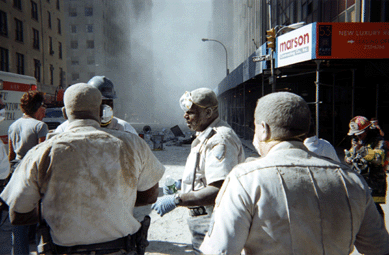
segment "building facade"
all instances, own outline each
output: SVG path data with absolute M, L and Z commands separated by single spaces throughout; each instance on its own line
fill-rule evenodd
M 0 0 L 0 70 L 13 73 L 36 77 L 38 83 L 37 88 L 38 90 L 46 93 L 46 103 L 55 102 L 58 91 L 66 85 L 66 58 L 65 35 L 63 27 L 63 13 L 64 9 L 63 2 L 59 0 Z
M 217 89 L 220 105 L 221 117 L 229 123 L 242 138 L 252 139 L 254 132 L 254 120 L 253 115 L 257 99 L 262 96 L 275 91 L 291 91 L 300 95 L 312 106 L 312 116 L 317 125 L 317 132 L 319 136 L 328 140 L 335 146 L 350 147 L 347 135 L 349 120 L 356 115 L 362 115 L 368 118 L 377 117 L 384 129 L 389 128 L 389 123 L 385 123 L 385 115 L 389 107 L 389 103 L 384 95 L 389 91 L 387 75 L 389 68 L 389 63 L 386 57 L 375 56 L 361 58 L 357 56 L 310 60 L 284 65 L 280 67 L 268 60 L 254 62 L 252 57 L 265 56 L 270 56 L 270 52 L 266 45 L 267 30 L 274 28 L 277 33 L 277 38 L 292 31 L 288 26 L 296 23 L 303 22 L 307 25 L 317 22 L 324 22 L 328 25 L 347 22 L 354 23 L 372 23 L 373 28 L 375 22 L 389 22 L 389 2 L 382 0 L 366 1 L 344 0 L 279 0 L 265 1 L 255 0 L 239 1 L 232 0 L 226 1 L 229 6 L 217 10 L 227 10 L 223 13 L 217 13 L 213 18 L 214 22 L 211 31 L 221 31 L 220 26 L 227 26 L 230 31 L 220 34 L 215 33 L 215 39 L 223 41 L 229 52 L 230 74 L 218 84 Z M 389 39 L 385 31 L 389 23 L 383 23 L 384 29 L 381 41 L 367 47 L 379 50 L 389 46 L 380 43 Z M 225 21 L 222 25 L 218 20 L 221 15 L 233 21 L 232 25 Z M 215 8 L 222 4 L 215 0 L 214 4 Z M 279 52 L 274 52 L 273 57 L 278 56 Z
M 140 66 L 136 66 L 136 57 L 140 56 L 151 59 L 151 52 L 145 52 L 143 48 L 134 41 L 134 32 L 138 27 L 141 21 L 144 29 L 148 31 L 147 26 L 151 9 L 151 0 L 147 1 L 127 1 L 121 0 L 117 1 L 107 0 L 65 0 L 65 26 L 68 36 L 66 39 L 68 53 L 67 58 L 68 73 L 67 74 L 67 86 L 80 82 L 86 82 L 91 78 L 96 75 L 108 77 L 114 84 L 116 92 L 118 97 L 115 101 L 115 115 L 123 118 L 128 121 L 132 121 L 138 117 L 134 109 L 137 109 L 132 105 L 134 94 L 142 98 L 143 103 L 152 101 L 152 93 L 137 93 L 149 79 L 150 75 L 142 77 L 142 71 L 151 75 L 150 67 Z M 143 36 L 148 36 L 146 31 Z

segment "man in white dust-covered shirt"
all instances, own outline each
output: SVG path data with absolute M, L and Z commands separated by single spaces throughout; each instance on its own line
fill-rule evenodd
M 138 234 L 142 225 L 133 216 L 134 206 L 150 204 L 156 201 L 158 194 L 158 183 L 164 172 L 164 167 L 156 158 L 146 143 L 137 135 L 124 132 L 100 128 L 100 116 L 101 92 L 96 88 L 83 82 L 67 88 L 64 97 L 64 115 L 69 119 L 69 125 L 66 131 L 56 135 L 30 150 L 15 171 L 9 183 L 0 196 L 9 206 L 11 223 L 23 225 L 38 222 L 38 207 L 40 199 L 42 216 L 49 226 L 54 249 L 53 253 L 62 254 L 78 253 L 117 254 L 126 254 L 138 248 Z
M 219 193 L 209 230 L 200 249 L 205 254 L 240 254 L 243 248 L 245 254 L 350 254 L 356 245 L 359 252 L 366 254 L 389 254 L 389 236 L 382 219 L 377 210 L 367 184 L 363 178 L 346 165 L 321 157 L 304 147 L 303 141 L 309 129 L 310 111 L 305 101 L 298 95 L 287 92 L 279 92 L 266 95 L 258 100 L 255 112 L 255 131 L 253 143 L 261 156 L 259 159 L 239 165 L 233 169 L 226 179 Z
M 192 236 L 192 245 L 196 255 L 208 228 L 214 205 L 215 199 L 225 178 L 235 165 L 244 161 L 245 157 L 241 141 L 230 126 L 219 118 L 218 107 L 218 101 L 216 95 L 211 89 L 205 88 L 200 88 L 186 93 L 180 99 L 181 108 L 185 111 L 184 117 L 190 130 L 196 131 L 196 136 L 191 145 L 191 151 L 187 159 L 182 180 L 182 191 L 174 195 L 168 195 L 158 198 L 158 201 L 152 207 L 162 216 L 178 206 L 184 206 L 189 208 L 190 216 L 188 219 L 188 223 Z

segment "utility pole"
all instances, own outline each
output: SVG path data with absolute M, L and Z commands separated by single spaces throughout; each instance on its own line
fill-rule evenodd
M 272 92 L 275 92 L 276 90 L 276 80 L 274 76 L 274 58 L 273 53 L 275 48 L 276 38 L 276 32 L 275 28 L 272 28 L 272 21 L 271 4 L 271 0 L 269 0 L 267 1 L 269 13 L 269 30 L 267 30 L 267 40 L 268 46 L 270 53 L 269 52 L 270 58 L 271 75 L 269 78 L 269 84 L 272 84 Z

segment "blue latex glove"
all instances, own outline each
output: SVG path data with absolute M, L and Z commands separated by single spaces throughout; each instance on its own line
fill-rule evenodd
M 174 195 L 167 195 L 157 199 L 157 202 L 152 205 L 151 208 L 157 211 L 157 213 L 161 215 L 162 216 L 167 213 L 171 211 L 177 207 L 174 201 L 175 200 Z

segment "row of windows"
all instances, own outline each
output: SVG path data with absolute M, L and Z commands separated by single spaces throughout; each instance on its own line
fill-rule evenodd
M 86 43 L 86 48 L 89 49 L 94 49 L 94 40 L 87 40 Z M 70 48 L 73 49 L 78 49 L 78 41 L 71 41 L 70 44 Z
M 23 10 L 22 5 L 22 0 L 13 0 L 13 7 L 21 11 Z M 35 1 L 31 1 L 32 11 L 33 14 L 34 10 L 33 12 L 34 8 L 37 14 L 38 7 L 37 9 L 37 5 Z M 60 10 L 60 0 L 56 0 L 56 9 L 59 10 Z M 50 3 L 50 0 L 47 0 L 48 3 Z
M 87 65 L 93 65 L 95 64 L 95 60 L 94 56 L 89 56 L 91 57 L 87 57 Z M 71 61 L 71 65 L 79 65 L 80 63 L 79 59 L 77 58 L 72 58 Z
M 5 12 L 0 10 L 0 35 L 7 36 L 8 36 L 8 26 L 7 13 Z M 16 40 L 22 42 L 23 42 L 23 22 L 15 18 L 16 36 Z M 61 24 L 61 20 L 57 18 L 57 30 L 58 34 L 62 34 Z M 48 12 L 48 26 L 51 30 L 52 27 L 51 16 L 50 12 Z
M 93 24 L 87 24 L 86 27 L 86 32 L 89 33 L 93 33 Z M 77 33 L 77 30 L 78 26 L 76 25 L 70 25 L 70 29 L 71 33 Z
M 19 42 L 24 42 L 24 35 L 23 22 L 18 19 L 15 18 L 15 40 Z M 33 42 L 33 48 L 37 50 L 40 50 L 40 34 L 38 29 L 32 28 Z M 54 54 L 53 45 L 53 41 L 52 37 L 49 37 L 49 54 L 52 55 Z M 62 59 L 62 43 L 58 41 L 58 50 L 59 58 Z M 1 33 L 4 35 L 8 35 L 8 29 L 5 29 L 6 33 L 5 34 Z M 0 11 L 0 17 L 2 17 L 2 13 L 6 15 L 6 13 Z M 1 21 L 0 24 L 2 24 Z
M 93 8 L 91 7 L 85 7 L 84 12 L 85 16 L 93 16 Z M 79 14 L 77 14 L 77 9 L 75 8 L 70 7 L 69 10 L 69 16 L 71 17 L 75 17 Z
M 9 50 L 4 48 L 0 47 L 0 70 L 9 72 Z M 15 59 L 16 65 L 16 73 L 24 75 L 25 73 L 25 59 L 24 55 L 20 53 L 16 53 Z M 37 80 L 39 83 L 41 80 L 41 61 L 36 59 L 33 59 L 34 71 L 34 76 Z M 50 77 L 50 85 L 54 85 L 54 69 L 55 69 L 53 65 L 50 65 L 49 71 Z M 59 74 L 60 80 L 59 84 L 62 85 L 63 81 L 62 76 L 63 78 L 63 69 L 59 67 Z
M 39 31 L 33 28 L 33 48 L 37 50 L 40 50 L 40 42 Z M 53 38 L 49 36 L 49 53 L 50 55 L 54 55 Z M 62 43 L 60 42 L 58 42 L 58 55 L 59 59 L 62 59 L 63 54 L 62 53 Z
M 72 73 L 72 81 L 78 81 L 80 78 L 80 74 L 78 73 Z M 90 79 L 94 77 L 95 75 L 95 73 L 94 72 L 90 72 L 88 73 L 89 79 Z

